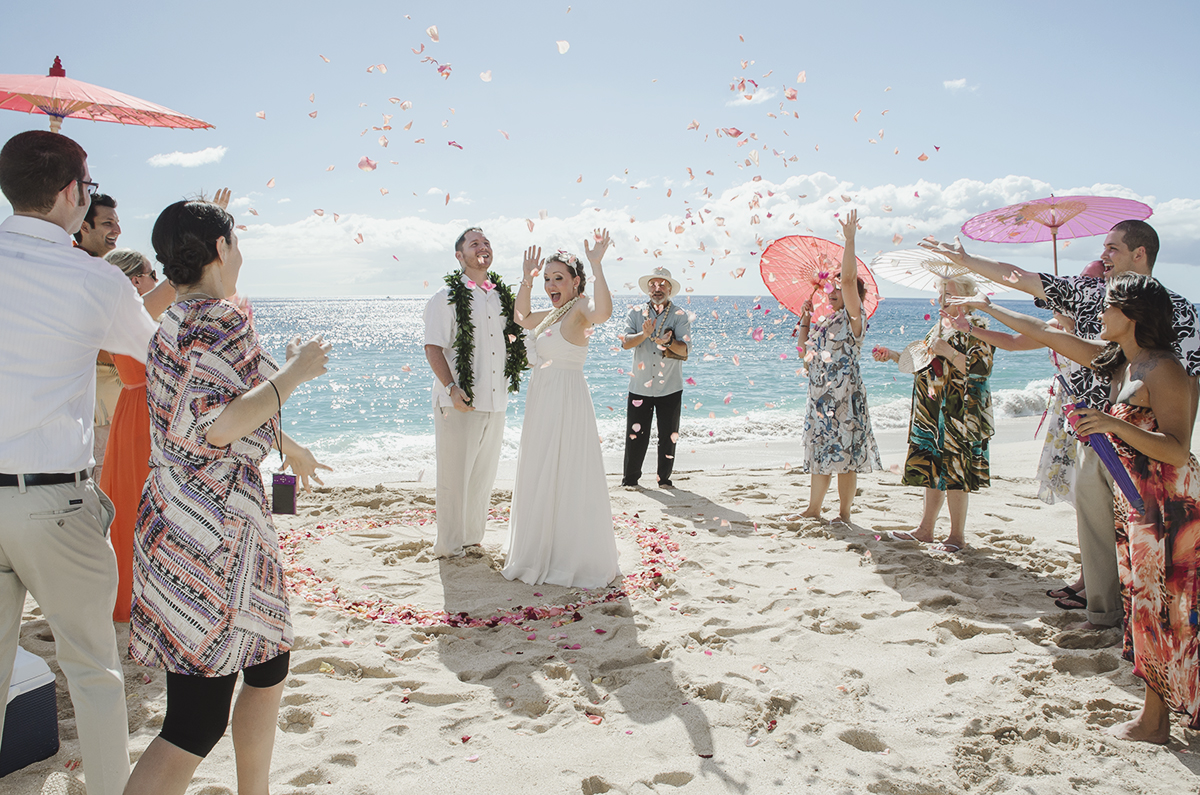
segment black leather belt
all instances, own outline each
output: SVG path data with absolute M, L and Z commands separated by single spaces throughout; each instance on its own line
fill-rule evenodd
M 85 469 L 77 473 L 32 473 L 23 475 L 25 486 L 32 486 L 55 485 L 87 480 L 90 476 Z M 18 475 L 0 473 L 0 487 L 19 487 Z

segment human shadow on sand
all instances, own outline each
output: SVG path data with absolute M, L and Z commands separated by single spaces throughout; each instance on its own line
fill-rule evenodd
M 517 726 L 538 735 L 569 727 L 575 720 L 607 723 L 607 732 L 597 735 L 596 761 L 615 758 L 622 751 L 601 749 L 621 725 L 655 727 L 658 747 L 671 747 L 670 734 L 682 729 L 691 751 L 701 758 L 700 775 L 720 779 L 724 791 L 746 792 L 749 782 L 735 780 L 717 757 L 709 719 L 698 703 L 705 697 L 679 678 L 667 641 L 650 648 L 640 643 L 634 602 L 618 590 L 591 591 L 545 584 L 536 586 L 506 581 L 501 575 L 498 548 L 486 546 L 461 559 L 440 562 L 445 609 L 475 618 L 510 617 L 491 626 L 450 627 L 436 632 L 438 658 L 464 685 L 490 688 L 496 713 L 513 717 Z M 615 782 L 609 769 L 580 781 L 584 791 L 604 792 L 611 786 L 632 786 L 636 781 Z M 569 608 L 555 617 L 511 619 L 532 606 L 538 615 L 563 605 Z M 594 605 L 571 607 L 590 600 Z
M 755 523 L 747 514 L 686 489 L 675 488 L 673 489 L 645 489 L 643 494 L 661 505 L 664 513 L 691 524 L 695 529 L 705 529 L 720 535 L 728 534 L 745 535 L 753 533 Z

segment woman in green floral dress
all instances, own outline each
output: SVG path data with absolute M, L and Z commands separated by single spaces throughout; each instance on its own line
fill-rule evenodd
M 906 485 L 925 487 L 924 510 L 920 524 L 914 531 L 890 533 L 893 538 L 934 543 L 934 525 L 944 502 L 948 502 L 951 528 L 948 537 L 932 549 L 956 554 L 965 548 L 965 527 L 969 493 L 990 485 L 988 442 L 994 432 L 991 398 L 988 381 L 992 369 L 994 346 L 952 327 L 942 329 L 928 348 L 934 356 L 930 364 L 915 374 L 908 451 L 902 482 Z M 977 292 L 974 280 L 967 274 L 943 281 L 940 294 L 946 326 L 963 311 L 958 307 L 946 307 L 946 296 L 969 296 Z M 872 351 L 877 361 L 900 361 L 900 353 L 881 346 Z M 969 317 L 970 322 L 982 326 L 982 321 Z

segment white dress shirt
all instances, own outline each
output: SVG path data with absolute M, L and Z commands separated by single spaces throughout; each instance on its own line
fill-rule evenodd
M 479 284 L 471 290 L 471 316 L 474 329 L 474 348 L 472 363 L 474 373 L 472 406 L 478 411 L 506 411 L 508 401 L 507 380 L 504 375 L 506 352 L 504 329 L 507 319 L 502 315 L 500 298 L 496 289 L 486 290 Z M 444 287 L 431 297 L 424 312 L 425 332 L 424 344 L 441 347 L 454 376 L 454 383 L 461 385 L 454 345 L 457 327 L 454 308 L 449 301 L 449 287 Z M 432 389 L 433 407 L 453 407 L 454 403 L 447 389 L 435 376 Z M 465 273 L 459 277 L 466 280 Z
M 0 372 L 4 381 L 0 393 L 0 472 L 11 474 L 77 472 L 92 465 L 96 356 L 100 349 L 145 360 L 149 341 L 158 326 L 146 312 L 132 282 L 116 267 L 73 247 L 67 231 L 52 223 L 28 216 L 13 216 L 0 223 Z

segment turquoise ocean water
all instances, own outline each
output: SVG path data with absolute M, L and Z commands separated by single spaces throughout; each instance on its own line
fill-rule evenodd
M 285 429 L 343 476 L 426 469 L 435 462 L 430 386 L 433 378 L 424 357 L 422 316 L 427 297 L 307 299 L 252 298 L 256 326 L 265 347 L 282 362 L 286 340 L 321 333 L 334 345 L 328 374 L 301 387 L 284 407 Z M 808 386 L 790 333 L 795 319 L 766 292 L 761 296 L 692 296 L 677 303 L 697 315 L 692 325 L 691 355 L 683 373 L 696 381 L 685 389 L 680 443 L 694 446 L 734 440 L 800 438 Z M 910 410 L 911 378 L 898 372 L 894 364 L 874 363 L 868 352 L 876 344 L 897 349 L 928 332 L 936 309 L 925 299 L 891 299 L 883 301 L 870 323 L 862 366 L 874 426 L 879 429 L 906 427 Z M 625 406 L 632 355 L 619 347 L 627 310 L 642 300 L 632 296 L 617 296 L 613 318 L 594 333 L 585 372 L 590 385 L 605 453 L 619 455 L 623 444 Z M 1045 350 L 1014 353 L 998 351 L 991 382 L 997 419 L 1042 414 L 1053 369 Z M 523 415 L 523 392 L 510 398 L 502 457 L 515 460 Z M 1029 302 L 1004 302 L 1019 311 L 1046 316 Z M 754 340 L 754 330 L 762 329 L 762 341 Z

